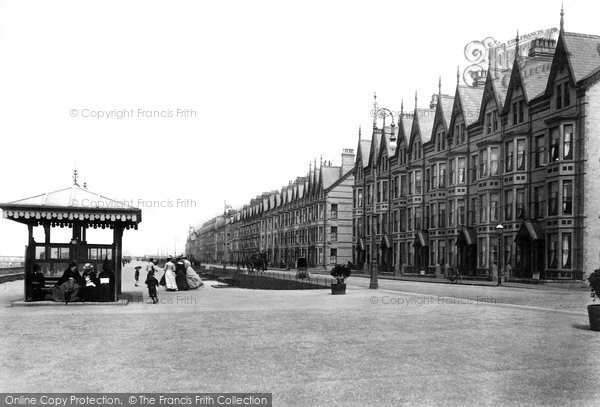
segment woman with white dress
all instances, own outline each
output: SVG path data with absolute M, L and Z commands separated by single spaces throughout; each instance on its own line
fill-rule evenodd
M 199 276 L 192 267 L 190 261 L 185 257 L 183 257 L 183 261 L 186 271 L 186 278 L 189 289 L 196 289 L 203 286 L 204 284 Z
M 165 275 L 166 291 L 176 291 L 178 290 L 176 282 L 175 265 L 172 261 L 172 256 L 168 256 L 167 261 L 164 267 Z

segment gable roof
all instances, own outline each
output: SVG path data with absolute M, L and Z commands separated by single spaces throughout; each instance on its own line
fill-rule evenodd
M 563 39 L 566 51 L 569 56 L 570 63 L 575 82 L 578 82 L 596 72 L 600 67 L 600 36 L 594 35 L 589 35 L 569 32 L 565 32 L 560 34 Z
M 340 167 L 327 166 L 323 166 L 320 168 L 321 172 L 321 177 L 322 181 L 321 186 L 323 189 L 327 189 L 329 187 L 337 181 L 340 175 Z
M 457 96 L 454 101 L 454 108 L 460 108 L 466 126 L 468 126 L 475 122 L 479 116 L 479 111 L 481 104 L 484 91 L 482 87 L 473 87 L 458 85 L 456 93 Z

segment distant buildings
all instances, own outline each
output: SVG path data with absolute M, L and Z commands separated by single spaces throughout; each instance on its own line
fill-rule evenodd
M 562 14 L 558 39 L 539 38 L 524 46 L 516 45 L 518 50 L 511 70 L 490 69 L 470 86 L 457 85 L 453 95 L 435 94 L 427 108 L 414 107 L 409 113 L 402 108 L 397 122 L 382 129 L 374 121 L 371 138 L 366 140 L 360 134 L 355 158 L 352 150 L 344 150 L 341 167 L 321 165 L 281 189 L 260 195 L 222 220 L 223 239 L 203 232 L 207 224 L 190 235 L 224 246 L 219 250 L 210 243 L 188 246 L 207 259 L 214 255 L 216 260 L 236 261 L 252 251 L 264 251 L 272 263 L 289 263 L 300 257 L 308 258 L 310 264 L 324 266 L 351 261 L 360 268 L 375 268 L 380 272 L 410 275 L 440 273 L 446 267 L 457 267 L 465 277 L 486 278 L 495 277 L 499 267 L 510 280 L 580 281 L 600 264 L 600 36 L 564 32 Z

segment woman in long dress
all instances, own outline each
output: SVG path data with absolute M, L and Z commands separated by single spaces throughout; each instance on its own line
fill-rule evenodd
M 186 276 L 187 284 L 189 289 L 196 289 L 204 285 L 201 279 L 192 267 L 190 262 L 184 256 L 183 262 L 186 269 Z
M 165 273 L 166 291 L 177 291 L 178 289 L 176 282 L 175 266 L 172 260 L 172 256 L 167 257 L 167 262 L 164 267 Z

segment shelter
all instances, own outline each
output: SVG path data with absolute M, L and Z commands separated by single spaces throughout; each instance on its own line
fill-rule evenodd
M 115 280 L 113 298 L 117 299 L 121 293 L 122 237 L 125 229 L 137 229 L 142 219 L 141 209 L 129 206 L 123 202 L 113 200 L 79 187 L 75 176 L 75 182 L 71 187 L 15 201 L 0 204 L 4 218 L 28 225 L 29 237 L 25 252 L 25 298 L 27 299 L 28 276 L 32 273 L 34 264 L 40 265 L 47 282 L 57 281 L 72 260 L 77 262 L 80 268 L 85 263 L 91 263 L 97 272 L 109 267 L 115 274 Z M 87 242 L 87 228 L 113 229 L 113 244 L 96 244 Z M 51 242 L 51 231 L 53 227 L 72 227 L 72 239 L 68 242 Z M 44 229 L 45 242 L 35 242 L 33 228 L 39 226 Z

